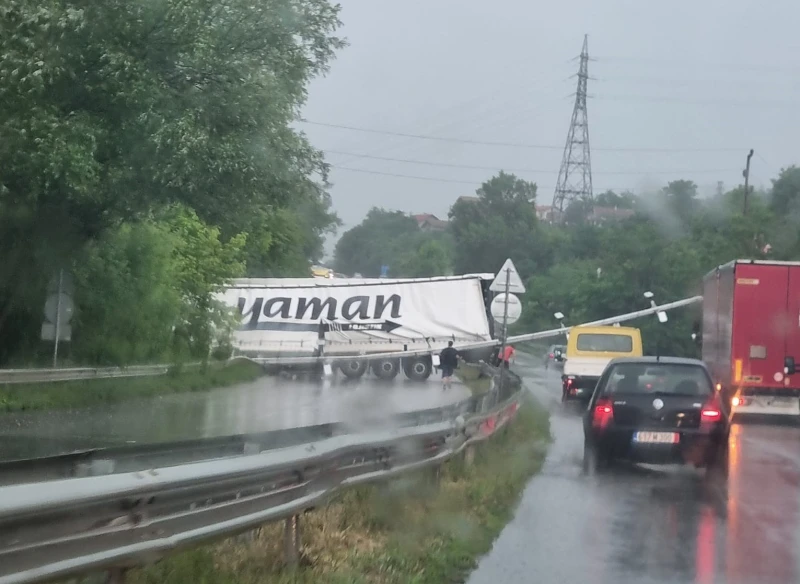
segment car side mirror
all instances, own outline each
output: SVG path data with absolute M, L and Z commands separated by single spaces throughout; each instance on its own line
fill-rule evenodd
M 784 374 L 788 375 L 792 375 L 796 373 L 796 368 L 795 361 L 793 356 L 786 356 L 784 360 Z

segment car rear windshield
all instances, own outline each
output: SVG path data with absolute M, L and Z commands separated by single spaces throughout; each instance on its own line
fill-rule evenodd
M 627 353 L 632 352 L 633 346 L 633 338 L 627 335 L 611 334 L 583 333 L 578 335 L 577 340 L 577 350 L 582 351 L 609 352 L 620 353 Z
M 658 366 L 632 363 L 620 363 L 612 366 L 602 393 L 609 394 L 655 393 L 680 395 L 701 396 L 707 395 L 712 392 L 711 382 L 704 368 L 696 365 L 668 364 L 662 364 Z

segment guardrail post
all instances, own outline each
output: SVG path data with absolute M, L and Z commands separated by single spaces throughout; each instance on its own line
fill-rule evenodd
M 299 515 L 293 515 L 285 520 L 284 539 L 285 562 L 290 567 L 295 567 L 298 565 L 300 546 L 300 519 Z
M 431 485 L 436 486 L 440 485 L 441 477 L 441 465 L 436 465 L 429 469 L 429 480 Z
M 465 449 L 464 458 L 465 466 L 469 467 L 473 465 L 475 456 L 475 445 L 468 445 Z

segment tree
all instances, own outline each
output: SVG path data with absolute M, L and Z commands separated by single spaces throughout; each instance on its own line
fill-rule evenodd
M 449 275 L 452 269 L 451 247 L 444 238 L 429 238 L 422 239 L 416 247 L 400 258 L 397 273 L 403 277 L 424 278 Z
M 178 202 L 194 209 L 202 221 L 220 226 L 224 240 L 254 229 L 253 217 L 295 214 L 288 228 L 309 229 L 314 236 L 283 232 L 286 223 L 271 222 L 275 233 L 259 233 L 253 244 L 260 251 L 265 241 L 289 240 L 306 255 L 319 248 L 319 236 L 335 223 L 325 191 L 327 168 L 321 155 L 291 125 L 305 99 L 308 80 L 324 71 L 342 41 L 335 36 L 339 8 L 324 0 L 276 0 L 269 2 L 194 0 L 147 2 L 68 0 L 43 4 L 35 0 L 7 0 L 0 9 L 0 129 L 0 252 L 4 259 L 0 282 L 0 343 L 21 345 L 38 330 L 24 314 L 37 314 L 43 286 L 54 268 L 68 264 L 88 242 L 97 241 L 124 222 L 138 220 Z
M 522 180 L 511 174 L 501 172 L 484 183 L 477 191 L 478 201 L 461 199 L 454 204 L 449 213 L 450 227 L 454 242 L 454 268 L 457 273 L 476 272 L 496 272 L 508 257 L 512 257 L 523 278 L 532 274 L 539 268 L 546 266 L 552 261 L 550 251 L 543 246 L 546 240 L 539 228 L 535 212 L 536 184 Z
M 204 224 L 193 211 L 179 206 L 168 208 L 159 218 L 121 226 L 88 245 L 72 268 L 75 284 L 76 311 L 73 327 L 75 331 L 72 353 L 80 361 L 116 365 L 188 357 L 202 359 L 207 358 L 215 329 L 226 330 L 231 310 L 215 301 L 215 295 L 228 279 L 242 275 L 244 270 L 243 255 L 245 236 L 241 235 L 226 243 L 220 241 L 218 228 Z
M 243 251 L 246 241 L 246 234 L 240 234 L 226 242 L 221 242 L 219 228 L 204 224 L 192 210 L 176 205 L 166 211 L 163 221 L 170 234 L 174 236 L 175 286 L 182 299 L 182 311 L 176 326 L 176 348 L 174 357 L 207 358 L 216 328 L 226 330 L 231 310 L 214 299 L 230 279 L 244 275 L 245 268 Z
M 797 214 L 800 209 L 800 168 L 793 165 L 788 168 L 782 169 L 778 178 L 772 180 L 772 191 L 770 205 L 772 210 L 779 216 L 785 216 L 791 214 Z
M 373 207 L 367 214 L 362 223 L 344 233 L 336 245 L 334 263 L 336 271 L 348 274 L 360 273 L 366 277 L 380 277 L 382 266 L 387 265 L 392 276 L 400 276 L 402 260 L 411 250 L 416 248 L 421 232 L 415 219 L 402 212 Z
M 691 217 L 697 203 L 697 186 L 694 182 L 685 180 L 677 180 L 669 183 L 662 191 L 663 196 L 669 209 L 679 218 L 684 221 Z
M 633 209 L 636 204 L 636 196 L 630 192 L 625 192 L 618 194 L 611 190 L 608 190 L 596 196 L 594 202 L 595 206 L 615 208 L 626 209 Z
M 173 329 L 178 323 L 182 301 L 179 289 L 174 283 L 177 275 L 174 257 L 174 241 L 164 226 L 149 222 L 122 226 L 117 230 L 108 232 L 87 246 L 73 268 L 76 305 L 71 355 L 79 361 L 108 365 L 121 365 L 166 359 L 170 355 L 173 339 Z

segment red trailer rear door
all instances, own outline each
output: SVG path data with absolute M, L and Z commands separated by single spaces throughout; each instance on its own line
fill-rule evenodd
M 737 264 L 735 274 L 735 294 L 732 353 L 733 383 L 746 387 L 775 387 L 783 369 L 786 346 L 785 340 L 788 329 L 787 296 L 790 268 L 786 265 L 752 264 Z M 796 329 L 798 312 L 794 310 L 792 319 Z M 800 286 L 800 274 L 797 274 L 798 284 Z

